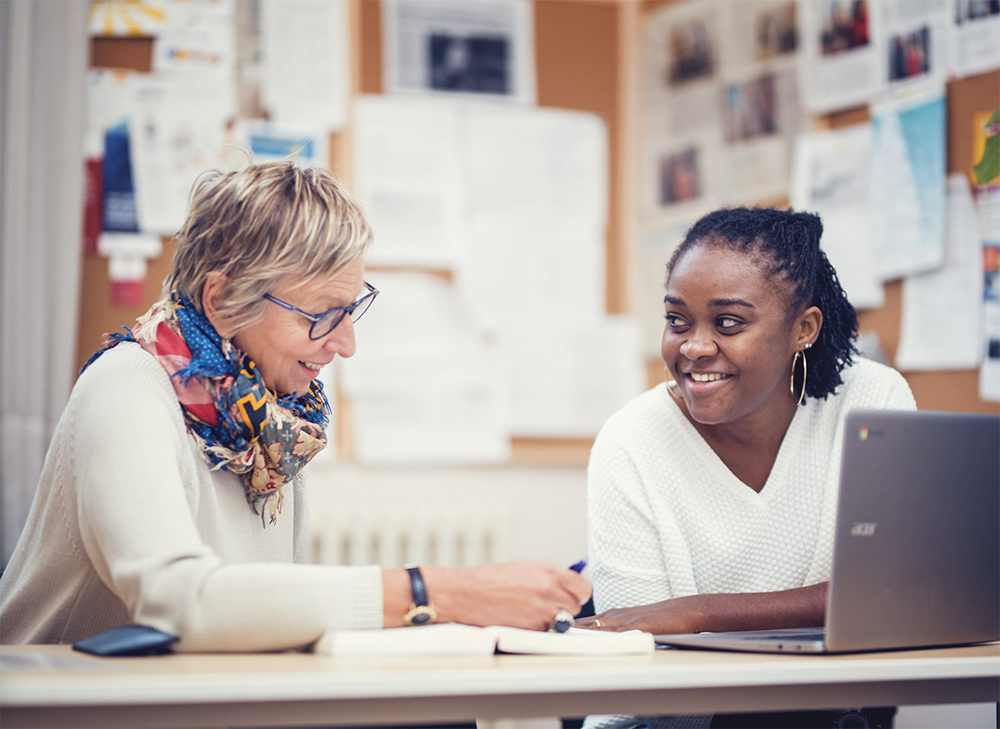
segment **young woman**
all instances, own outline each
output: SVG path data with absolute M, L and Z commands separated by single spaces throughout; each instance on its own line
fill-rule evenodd
M 337 628 L 373 628 L 448 621 L 545 629 L 562 609 L 576 612 L 591 592 L 588 581 L 568 569 L 540 563 L 513 563 L 465 569 L 428 568 L 413 570 L 308 565 L 308 518 L 303 467 L 324 445 L 329 407 L 316 376 L 324 365 L 355 352 L 354 325 L 379 292 L 364 280 L 364 257 L 373 237 L 358 205 L 329 174 L 279 162 L 250 166 L 239 172 L 207 174 L 196 186 L 163 297 L 124 335 L 117 335 L 91 361 L 79 379 L 55 433 L 28 522 L 0 584 L 0 643 L 71 643 L 117 626 L 138 622 L 180 636 L 180 651 L 256 651 L 300 647 Z
M 589 467 L 589 550 L 597 616 L 580 622 L 586 628 L 674 633 L 822 626 L 830 571 L 844 416 L 852 408 L 916 409 L 906 381 L 894 370 L 856 356 L 857 317 L 819 243 L 823 226 L 816 215 L 777 210 L 740 208 L 715 211 L 694 224 L 667 266 L 663 352 L 668 382 L 633 400 L 607 422 L 594 445 Z

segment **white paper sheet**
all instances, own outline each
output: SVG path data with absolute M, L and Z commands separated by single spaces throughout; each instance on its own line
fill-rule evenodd
M 796 139 L 791 200 L 794 209 L 818 213 L 822 218 L 824 229 L 821 244 L 852 304 L 858 309 L 879 307 L 884 301 L 884 293 L 876 271 L 872 254 L 870 199 L 872 132 L 870 125 L 864 124 L 828 132 L 802 134 Z
M 873 144 L 872 157 L 872 254 L 879 277 L 884 280 L 931 270 L 940 266 L 945 258 L 946 156 L 946 112 L 943 89 L 933 94 L 880 104 L 872 107 Z
M 951 71 L 955 76 L 960 77 L 982 73 L 1000 66 L 1000 10 L 995 3 L 987 0 L 954 0 L 950 7 L 952 13 L 950 30 L 951 38 L 950 47 Z
M 154 40 L 152 65 L 154 72 L 172 74 L 188 82 L 200 83 L 206 80 L 230 84 L 234 81 L 235 65 L 235 28 L 232 2 L 170 2 L 167 6 L 167 24 L 159 32 Z
M 699 1 L 672 4 L 651 15 L 648 20 L 645 52 L 647 113 L 650 131 L 655 134 L 674 136 L 716 130 L 720 123 L 719 87 L 717 82 L 720 68 L 720 47 L 718 23 L 718 6 L 711 2 Z
M 514 435 L 530 437 L 593 437 L 608 417 L 645 389 L 645 378 L 640 352 L 637 320 L 627 316 L 609 316 L 589 325 L 577 325 L 562 318 L 537 317 L 531 327 L 514 325 L 498 336 L 507 384 L 506 398 L 510 412 L 509 428 Z
M 947 253 L 943 268 L 937 271 L 906 278 L 904 282 L 900 340 L 896 358 L 896 367 L 901 370 L 973 369 L 979 366 L 982 357 L 981 284 L 983 277 L 982 239 L 979 229 L 977 213 L 965 174 L 956 174 L 948 178 L 947 235 Z
M 725 174 L 719 176 L 722 183 L 719 195 L 727 203 L 750 203 L 768 201 L 787 196 L 790 174 L 792 143 L 800 125 L 797 82 L 794 66 L 778 71 L 764 68 L 749 75 L 736 75 L 728 78 L 723 87 L 723 133 L 727 143 L 720 155 L 727 165 Z
M 204 84 L 180 84 L 151 77 L 136 81 L 134 107 L 130 116 L 129 127 L 137 215 L 143 232 L 171 235 L 177 232 L 185 219 L 190 192 L 197 176 L 209 169 L 226 167 L 241 161 L 242 155 L 232 156 L 236 135 L 233 119 L 231 85 Z
M 454 266 L 459 244 L 459 217 L 461 212 L 459 146 L 460 130 L 458 110 L 452 103 L 384 96 L 359 96 L 356 102 L 354 145 L 355 190 L 376 236 L 376 245 L 370 260 L 373 264 L 448 267 Z
M 638 237 L 634 256 L 632 309 L 639 323 L 640 350 L 644 359 L 658 359 L 661 355 L 661 342 L 665 323 L 663 298 L 665 290 L 666 266 L 677 247 L 683 240 L 688 230 L 703 213 L 707 213 L 708 209 L 691 211 L 686 215 L 664 220 L 644 230 Z
M 871 3 L 866 0 L 799 0 L 800 58 L 800 95 L 805 106 L 813 112 L 819 114 L 866 102 L 879 90 L 879 14 L 871 10 Z
M 509 440 L 498 357 L 446 281 L 428 274 L 373 272 L 368 277 L 382 293 L 356 328 L 357 354 L 340 364 L 344 392 L 351 400 L 356 455 L 359 461 L 371 463 L 498 463 L 509 459 Z
M 470 215 L 476 219 L 504 222 L 517 215 L 517 223 L 527 226 L 573 224 L 602 230 L 606 226 L 608 191 L 607 132 L 601 119 L 593 114 L 553 109 L 509 108 L 486 104 L 469 104 L 459 107 L 467 134 L 461 152 L 467 183 L 467 203 Z
M 348 122 L 349 66 L 347 8 L 345 0 L 262 0 L 260 27 L 264 74 L 263 88 L 264 104 L 270 113 L 270 119 L 276 123 L 304 125 L 332 131 L 342 128 Z
M 461 148 L 466 196 L 462 252 L 455 279 L 482 327 L 493 328 L 513 319 L 529 325 L 538 314 L 557 314 L 575 322 L 596 320 L 605 310 L 605 279 L 607 204 L 607 143 L 605 127 L 599 118 L 592 114 L 546 109 L 514 109 L 479 105 L 462 107 L 466 136 Z
M 523 0 L 467 0 L 461 3 L 448 0 L 384 0 L 382 4 L 383 31 L 384 85 L 388 93 L 408 92 L 471 95 L 533 103 L 535 99 L 534 41 L 531 4 Z
M 880 83 L 889 94 L 897 95 L 929 83 L 942 87 L 947 78 L 948 62 L 948 32 L 950 3 L 946 0 L 881 0 L 874 6 L 881 18 L 880 29 Z
M 456 285 L 478 326 L 485 331 L 494 331 L 512 320 L 530 329 L 538 316 L 559 315 L 568 323 L 594 322 L 604 314 L 606 300 L 605 277 L 606 246 L 603 231 L 571 225 L 558 228 L 525 227 L 514 225 L 492 225 L 483 220 L 467 225 L 462 260 L 456 272 Z

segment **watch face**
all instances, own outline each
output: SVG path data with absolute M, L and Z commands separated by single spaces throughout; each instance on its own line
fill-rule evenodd
M 411 617 L 411 623 L 414 625 L 422 625 L 427 623 L 431 621 L 432 617 L 429 613 L 425 612 L 419 612 Z
M 433 606 L 427 605 L 421 605 L 419 606 L 411 606 L 411 609 L 403 616 L 403 620 L 406 625 L 415 626 L 424 625 L 434 623 L 437 617 L 437 613 Z

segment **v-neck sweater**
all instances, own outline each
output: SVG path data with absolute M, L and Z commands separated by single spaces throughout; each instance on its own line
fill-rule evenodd
M 694 594 L 765 592 L 802 587 L 826 581 L 830 575 L 844 422 L 847 412 L 854 409 L 916 409 L 908 384 L 897 371 L 860 357 L 842 373 L 844 383 L 826 400 L 809 398 L 796 412 L 783 438 L 773 467 L 760 493 L 738 480 L 686 417 L 662 384 L 637 397 L 609 419 L 595 441 L 588 468 L 588 528 L 590 568 L 596 611 L 646 604 Z

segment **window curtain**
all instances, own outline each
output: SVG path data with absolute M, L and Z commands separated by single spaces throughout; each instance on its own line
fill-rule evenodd
M 3 0 L 0 4 L 0 508 L 0 537 L 3 565 L 7 564 L 27 516 L 50 440 L 75 378 L 74 366 L 78 313 L 83 193 L 83 144 L 88 43 L 87 14 L 89 3 L 72 0 Z

